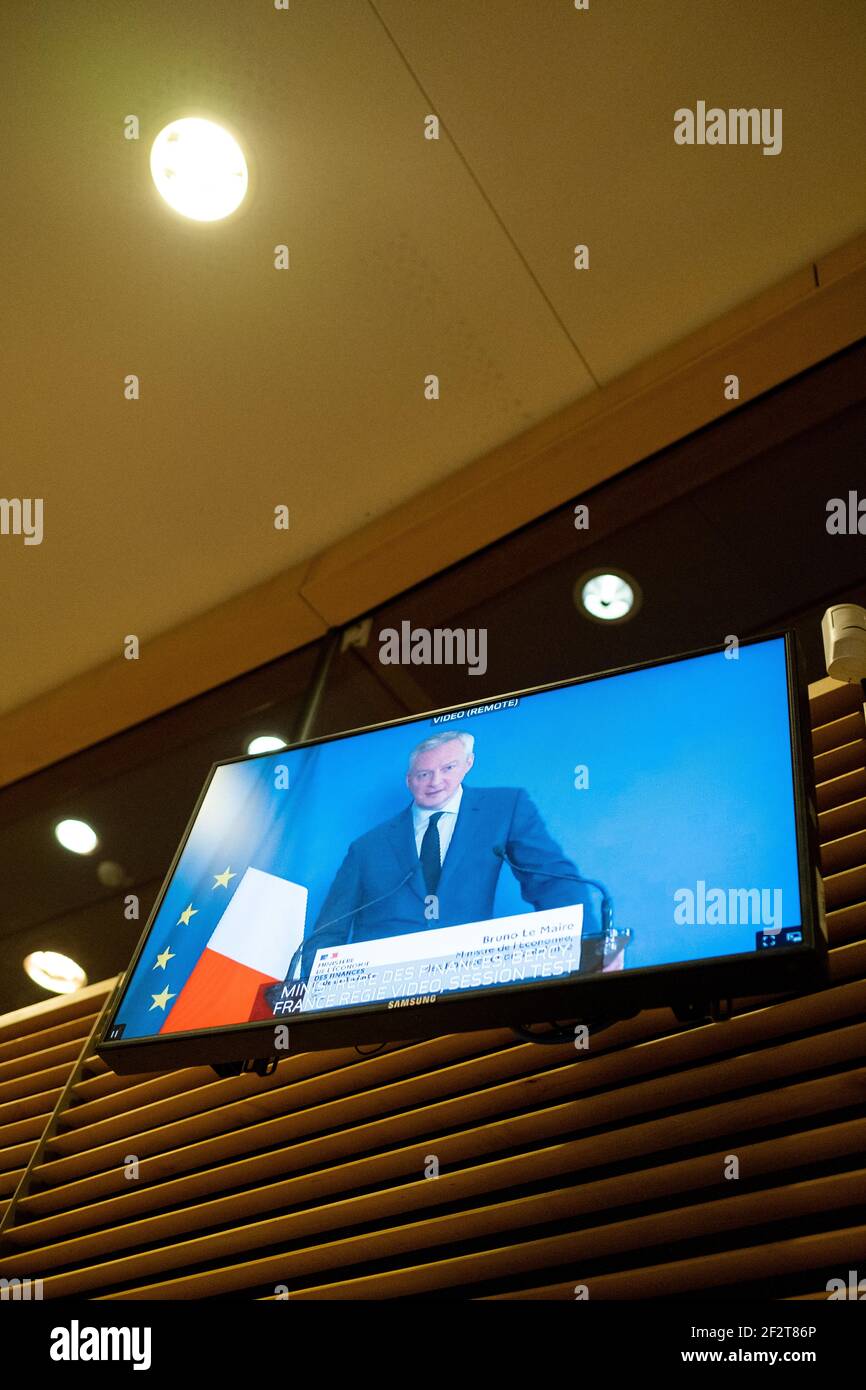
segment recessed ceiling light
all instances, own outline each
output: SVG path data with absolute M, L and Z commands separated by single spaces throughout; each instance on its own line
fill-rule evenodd
M 587 616 L 597 621 L 609 623 L 621 622 L 634 615 L 640 607 L 641 597 L 639 586 L 633 579 L 621 572 L 596 570 L 583 575 L 575 586 L 574 599 L 577 606 Z
M 98 843 L 97 835 L 90 825 L 80 820 L 74 819 L 65 819 L 56 825 L 54 833 L 60 844 L 65 848 L 71 851 L 82 855 L 91 853 Z
M 60 994 L 71 993 L 87 984 L 87 976 L 83 969 L 68 957 L 53 951 L 37 951 L 28 955 L 23 962 L 25 972 L 36 984 L 49 991 Z
M 226 217 L 236 210 L 247 192 L 248 172 L 245 157 L 235 138 L 225 129 L 213 122 L 199 117 L 189 117 L 173 121 L 158 134 L 151 149 L 150 164 L 152 177 L 160 194 L 171 207 L 184 216 L 197 221 L 215 221 Z
M 247 753 L 251 755 L 279 750 L 287 746 L 285 741 L 276 736 L 265 735 L 254 738 L 247 746 Z

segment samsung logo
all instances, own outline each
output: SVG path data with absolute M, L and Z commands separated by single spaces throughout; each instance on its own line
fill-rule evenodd
M 389 1009 L 414 1005 L 419 1005 L 431 1003 L 436 1001 L 437 995 L 426 995 L 424 996 L 418 996 L 405 999 L 398 999 L 389 1001 L 388 1006 Z

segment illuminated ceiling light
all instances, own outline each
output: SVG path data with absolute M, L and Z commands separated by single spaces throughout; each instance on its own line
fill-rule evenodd
M 98 844 L 98 838 L 92 827 L 85 822 L 75 819 L 65 819 L 55 826 L 55 836 L 61 845 L 72 852 L 83 855 L 91 853 Z
M 623 622 L 638 611 L 641 601 L 640 589 L 635 580 L 621 572 L 596 570 L 582 576 L 575 586 L 574 599 L 577 606 L 585 615 L 597 621 L 609 623 Z
M 222 219 L 234 212 L 246 195 L 248 184 L 247 164 L 240 146 L 229 132 L 211 121 L 191 116 L 172 122 L 158 134 L 151 149 L 150 164 L 152 177 L 160 194 L 171 207 L 185 217 L 206 222 Z
M 254 738 L 247 746 L 247 753 L 252 755 L 262 753 L 276 751 L 287 746 L 285 741 L 276 736 L 264 735 Z
M 87 984 L 87 976 L 83 969 L 72 960 L 64 955 L 53 951 L 37 951 L 28 955 L 23 962 L 25 972 L 37 985 L 51 992 L 59 994 L 72 993 Z

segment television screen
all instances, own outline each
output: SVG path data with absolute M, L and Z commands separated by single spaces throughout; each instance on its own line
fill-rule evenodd
M 816 947 L 816 876 L 808 822 L 808 760 L 803 747 L 793 640 L 784 635 L 482 702 L 219 764 L 212 771 L 107 1023 L 101 1051 L 117 1069 L 171 1059 L 257 1056 L 251 1045 L 282 1019 L 300 1050 L 391 1036 L 428 1034 L 522 1016 L 526 1021 L 578 1016 L 581 999 L 665 1000 L 686 971 L 705 965 L 704 991 L 751 979 L 761 987 L 783 978 Z M 167 1048 L 193 1037 L 206 1040 L 193 1052 Z M 789 971 L 767 971 L 770 956 Z

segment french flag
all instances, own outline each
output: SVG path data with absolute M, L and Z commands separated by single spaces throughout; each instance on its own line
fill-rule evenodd
M 160 1028 L 160 1033 L 188 1031 L 248 1022 L 260 987 L 284 980 L 293 954 L 303 938 L 308 893 L 306 887 L 252 867 L 246 870 L 206 946 Z

